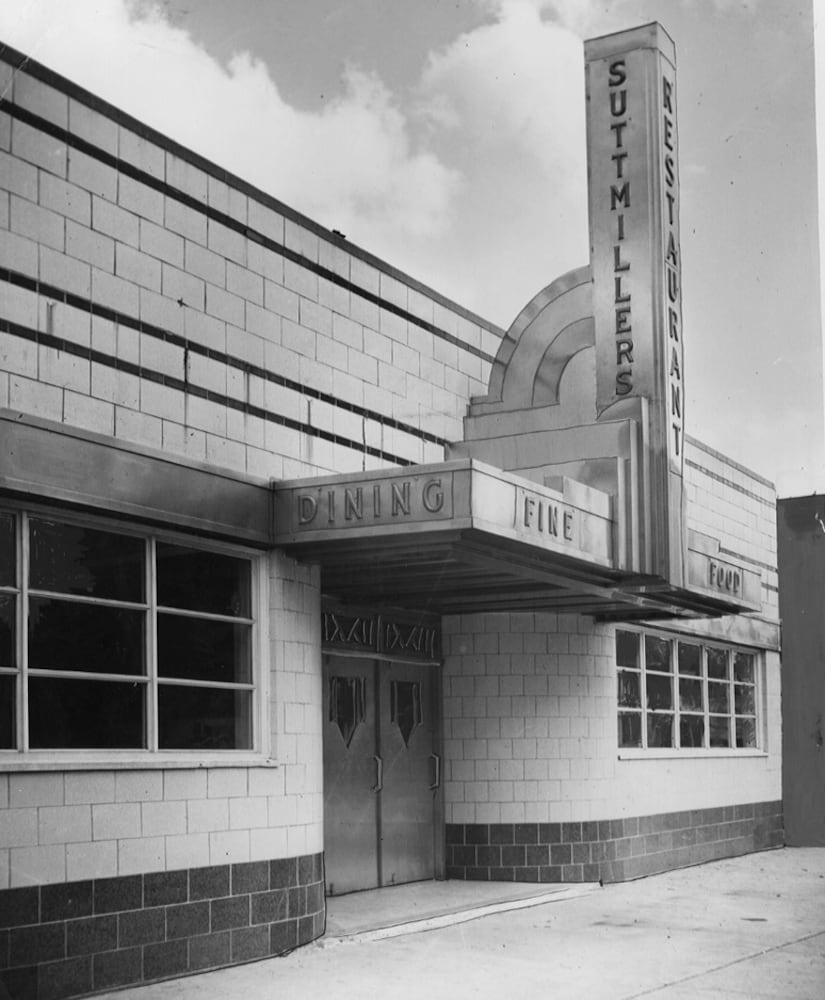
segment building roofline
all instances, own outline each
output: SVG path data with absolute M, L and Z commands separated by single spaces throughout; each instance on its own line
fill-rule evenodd
M 211 160 L 192 150 L 15 48 L 0 41 L 0 60 L 54 88 L 133 131 L 142 138 L 148 140 L 213 177 L 227 183 L 293 222 L 297 223 L 321 238 L 419 292 L 446 308 L 500 337 L 504 336 L 505 330 L 417 279 L 319 223 Z

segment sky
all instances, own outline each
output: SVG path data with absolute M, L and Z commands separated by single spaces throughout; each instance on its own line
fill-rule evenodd
M 825 0 L 231 0 L 4 0 L 0 5 L 1 39 L 234 173 L 477 314 L 506 329 L 535 294 L 561 274 L 588 262 L 583 39 L 658 20 L 676 43 L 687 433 L 776 483 L 780 497 L 825 491 L 825 459 L 818 202 L 815 109 L 815 35 L 825 60 Z M 825 111 L 825 73 L 820 76 L 820 107 Z

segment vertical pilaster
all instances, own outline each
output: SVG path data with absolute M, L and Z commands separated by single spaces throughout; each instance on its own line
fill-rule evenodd
M 647 453 L 648 481 L 641 485 L 647 504 L 647 571 L 658 573 L 676 585 L 683 583 L 683 481 L 684 417 L 683 349 L 677 148 L 675 55 L 673 41 L 656 23 L 586 42 L 589 209 L 597 368 L 597 409 L 600 421 L 636 414 L 644 421 L 643 438 Z M 647 399 L 647 408 L 634 401 Z

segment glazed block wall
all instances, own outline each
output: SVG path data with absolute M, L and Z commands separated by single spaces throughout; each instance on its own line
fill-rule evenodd
M 28 771 L 0 774 L 0 892 L 29 885 L 60 883 L 301 856 L 323 851 L 323 792 L 321 726 L 321 664 L 317 636 L 320 607 L 319 572 L 274 552 L 270 557 L 269 612 L 269 762 L 253 766 L 207 766 L 154 768 L 149 755 L 135 756 L 131 769 Z
M 473 615 L 445 619 L 444 714 L 445 797 L 447 823 L 550 823 L 599 820 L 773 800 L 781 798 L 781 727 L 778 653 L 767 652 L 765 665 L 764 716 L 768 737 L 765 755 L 618 759 L 616 717 L 615 625 L 598 625 L 583 616 L 521 613 Z
M 28 60 L 23 68 L 0 62 L 0 406 L 254 476 L 278 478 L 442 459 L 444 439 L 459 435 L 468 396 L 483 389 L 499 332 L 250 187 Z M 269 557 L 269 645 L 262 658 L 269 682 L 270 751 L 277 766 L 204 770 L 139 770 L 9 775 L 0 780 L 0 888 L 156 871 L 304 855 L 322 850 L 322 803 L 318 573 L 273 553 Z
M 776 524 L 776 491 L 771 483 L 697 441 L 688 437 L 685 449 L 685 478 L 687 501 L 687 522 L 689 527 L 721 539 L 723 551 L 740 559 L 762 574 L 762 618 L 773 621 L 778 618 L 777 533 Z
M 468 397 L 483 390 L 501 333 L 299 215 L 43 69 L 26 64 L 26 72 L 0 62 L 0 321 L 0 405 L 267 479 L 442 460 L 446 440 L 460 437 Z
M 628 817 L 774 801 L 781 799 L 781 697 L 776 615 L 776 553 L 775 496 L 772 487 L 693 441 L 687 454 L 690 526 L 721 537 L 723 549 L 759 568 L 763 577 L 763 614 L 687 623 L 657 622 L 659 627 L 771 646 L 765 653 L 761 702 L 764 755 L 732 756 L 618 759 L 616 721 L 615 626 L 572 614 L 531 613 L 460 616 L 444 619 L 444 702 L 446 822 L 452 824 L 558 823 L 619 820 Z M 771 641 L 749 639 L 754 633 Z
M 618 760 L 616 739 L 616 676 L 613 625 L 597 625 L 584 616 L 524 613 L 473 615 L 445 619 L 444 714 L 445 791 L 447 823 L 548 823 L 619 819 L 627 815 L 632 802 L 633 816 L 773 800 L 781 797 L 780 764 L 781 727 L 778 653 L 766 653 L 764 704 L 768 741 L 765 756 L 681 757 Z
M 283 776 L 283 784 L 267 818 L 267 825 L 272 837 L 270 857 L 291 856 L 315 853 L 323 850 L 323 817 L 322 670 L 319 634 L 321 611 L 320 572 L 317 566 L 306 566 L 275 550 L 269 555 L 271 570 L 269 591 L 270 711 L 271 754 Z

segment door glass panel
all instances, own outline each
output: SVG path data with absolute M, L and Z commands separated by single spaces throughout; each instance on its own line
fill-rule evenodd
M 421 682 L 401 681 L 391 681 L 391 721 L 397 725 L 404 740 L 405 745 L 409 747 L 409 740 L 416 727 L 422 724 Z
M 30 522 L 30 582 L 32 588 L 92 597 L 141 603 L 144 595 L 144 558 L 145 544 L 143 539 L 100 530 L 32 518 Z
M 356 729 L 366 718 L 366 696 L 364 679 L 359 677 L 334 676 L 330 678 L 329 701 L 330 722 L 336 724 L 347 747 L 349 747 Z

